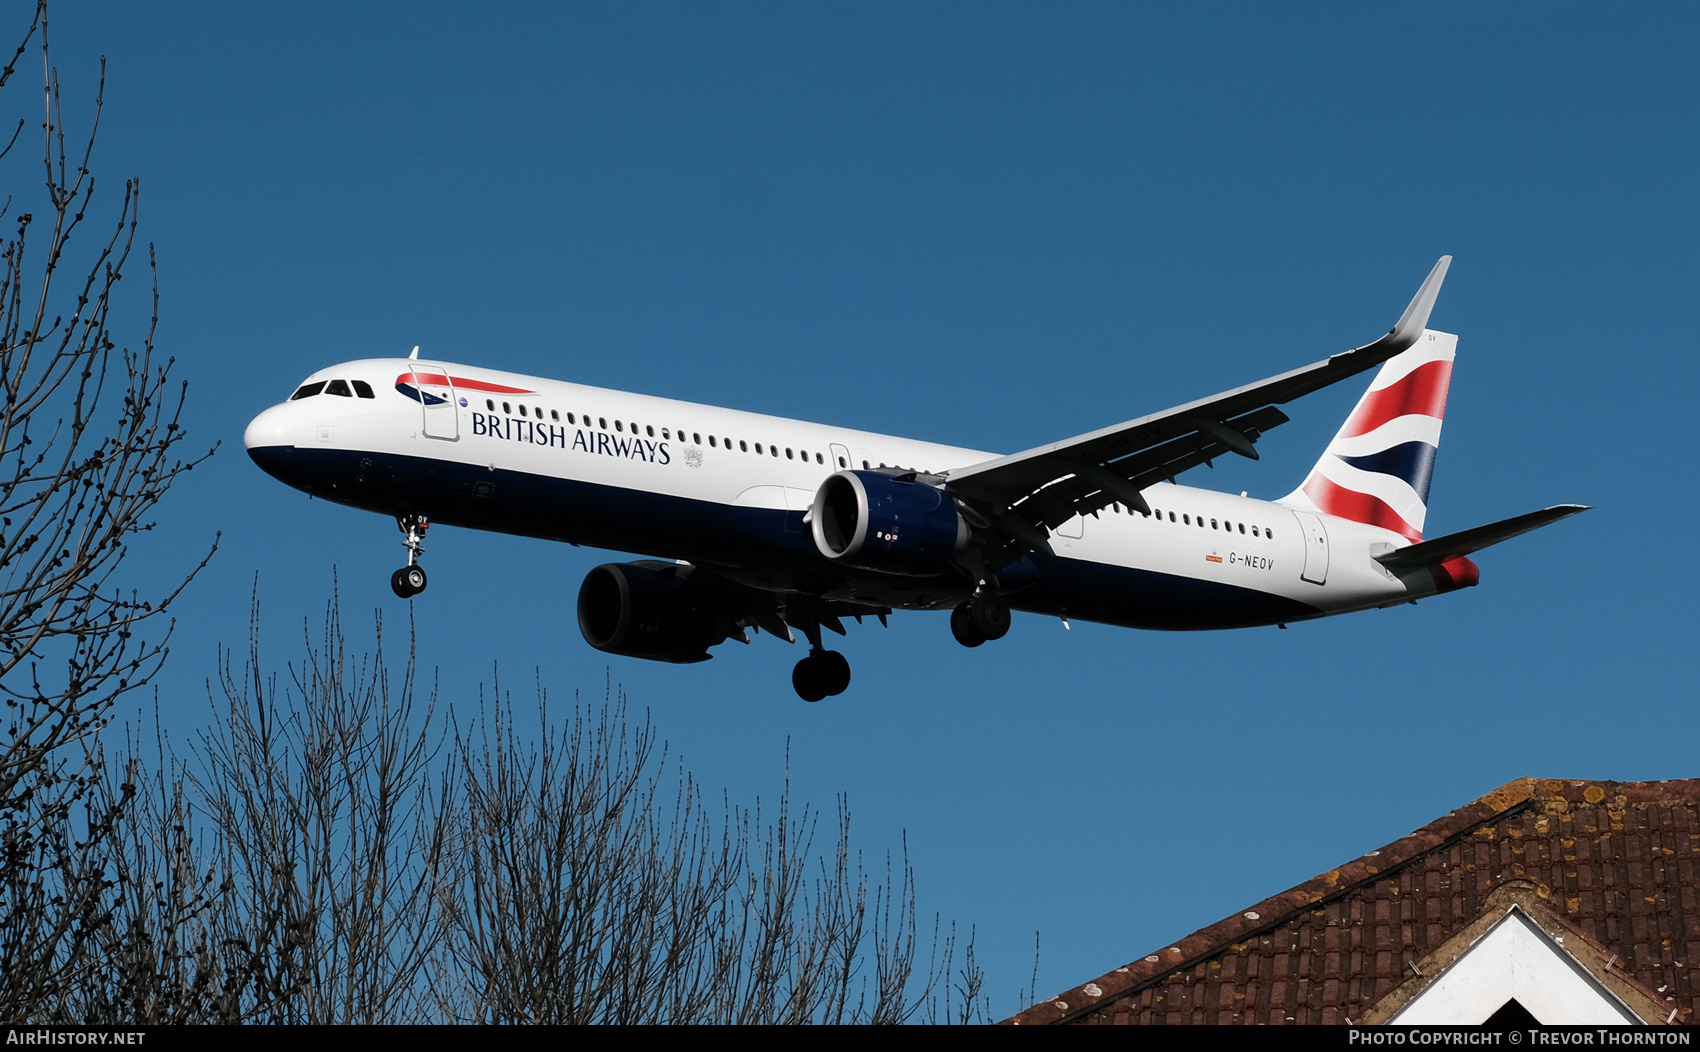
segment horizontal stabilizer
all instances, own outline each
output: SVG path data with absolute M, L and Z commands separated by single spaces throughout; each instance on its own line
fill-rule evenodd
M 1411 567 L 1437 564 L 1458 556 L 1463 556 L 1587 510 L 1588 506 L 1570 504 L 1556 506 L 1404 547 L 1374 557 L 1388 567 Z

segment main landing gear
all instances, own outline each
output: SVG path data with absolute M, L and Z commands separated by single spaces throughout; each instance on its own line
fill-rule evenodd
M 828 696 L 835 696 L 847 689 L 851 679 L 851 671 L 847 659 L 838 652 L 822 649 L 817 646 L 811 649 L 811 653 L 797 663 L 793 672 L 793 685 L 798 695 L 807 702 L 817 702 Z
M 844 630 L 840 621 L 824 604 L 798 597 L 786 605 L 783 623 L 774 627 L 783 630 L 785 623 L 800 630 L 810 645 L 809 654 L 795 664 L 792 679 L 795 692 L 805 701 L 812 703 L 843 693 L 851 682 L 851 671 L 847 659 L 840 653 L 825 649 L 822 642 L 822 625 L 842 635 Z M 883 611 L 880 615 L 883 624 Z
M 953 635 L 960 644 L 966 647 L 976 647 L 987 641 L 1002 638 L 1010 628 L 1011 618 L 1009 607 L 1000 595 L 988 590 L 980 590 L 969 600 L 961 604 L 952 611 L 950 622 Z
M 430 524 L 426 515 L 409 514 L 397 517 L 398 526 L 405 535 L 404 545 L 408 550 L 408 562 L 406 566 L 395 571 L 391 579 L 392 589 L 399 598 L 407 599 L 424 591 L 427 585 L 427 576 L 422 567 L 418 565 L 418 559 L 424 553 L 423 538 Z

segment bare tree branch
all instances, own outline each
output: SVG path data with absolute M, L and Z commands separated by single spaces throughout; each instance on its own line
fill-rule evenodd
M 416 709 L 412 644 L 399 677 L 391 677 L 380 648 L 370 660 L 348 656 L 334 600 L 328 612 L 322 648 L 312 647 L 285 690 L 259 668 L 257 611 L 251 628 L 249 661 L 239 677 L 227 663 L 220 671 L 219 725 L 200 740 L 201 770 L 191 775 L 197 797 L 214 824 L 230 888 L 219 922 L 221 941 L 235 950 L 227 967 L 246 978 L 251 996 L 240 1008 L 243 1020 L 319 1024 L 425 1021 L 427 1011 L 425 971 L 436 934 L 435 919 L 453 782 L 432 777 L 437 751 L 430 732 L 435 696 Z
M 7 705 L 7 738 L 0 746 L 0 808 L 20 793 L 20 782 L 54 760 L 60 748 L 89 734 L 116 698 L 147 683 L 165 657 L 169 623 L 150 640 L 138 635 L 146 622 L 158 619 L 206 560 L 159 597 L 123 592 L 115 581 L 134 535 L 153 528 L 148 516 L 180 476 L 212 453 L 184 458 L 180 454 L 185 386 L 169 381 L 172 362 L 157 363 L 158 281 L 152 246 L 148 249 L 153 309 L 139 349 L 120 348 L 111 327 L 114 295 L 136 244 L 138 184 L 128 181 L 112 232 L 78 266 L 87 269 L 63 311 L 57 276 L 68 263 L 71 237 L 84 220 L 95 189 L 89 166 L 104 95 L 104 65 L 90 132 L 79 157 L 67 152 L 61 93 L 47 47 L 47 18 L 41 6 L 29 36 L 39 35 L 43 65 L 46 230 L 32 211 L 17 215 L 16 233 L 0 251 L 0 580 L 0 693 Z M 43 232 L 37 261 L 34 230 Z
M 136 248 L 138 185 L 128 181 L 109 233 L 82 252 L 72 252 L 73 237 L 89 216 L 96 184 L 90 167 L 104 96 L 104 61 L 88 133 L 79 150 L 68 147 L 62 95 L 48 45 L 48 14 L 42 2 L 0 81 L 5 86 L 28 49 L 38 46 L 42 61 L 44 194 L 8 195 L 0 214 L 13 217 L 15 233 L 0 245 L 0 700 L 4 700 L 4 734 L 0 744 L 0 1019 L 23 1019 L 86 966 L 111 880 L 71 856 L 112 832 L 128 801 L 121 795 L 95 803 L 88 795 L 104 763 L 95 736 L 116 698 L 145 685 L 161 666 L 171 628 L 161 617 L 205 560 L 158 596 L 123 591 L 118 578 L 134 536 L 153 527 L 148 517 L 179 476 L 212 454 L 182 455 L 184 388 L 169 379 L 171 361 L 157 362 L 158 282 L 152 247 L 147 251 L 154 306 L 139 345 L 123 346 L 114 331 L 114 295 Z M 8 156 L 19 135 L 15 131 L 0 156 Z

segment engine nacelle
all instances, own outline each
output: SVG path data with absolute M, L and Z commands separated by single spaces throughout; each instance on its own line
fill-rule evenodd
M 812 507 L 811 520 L 814 542 L 825 557 L 853 566 L 898 574 L 924 576 L 946 572 L 951 558 L 967 546 L 970 531 L 949 494 L 924 482 L 903 480 L 880 472 L 848 470 L 833 474 L 821 484 Z
M 691 567 L 672 563 L 645 561 L 622 564 L 604 564 L 590 571 L 580 588 L 577 616 L 584 639 L 596 649 L 613 654 L 674 663 L 691 663 L 710 659 L 707 649 L 727 638 L 726 620 L 712 589 L 690 579 Z

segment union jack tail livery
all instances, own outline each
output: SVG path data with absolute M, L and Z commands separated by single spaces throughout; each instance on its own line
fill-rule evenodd
M 1456 335 L 1426 330 L 1411 348 L 1389 359 L 1299 489 L 1281 500 L 1284 504 L 1390 530 L 1414 542 L 1421 541 L 1433 468 L 1439 440 L 1457 341 Z

